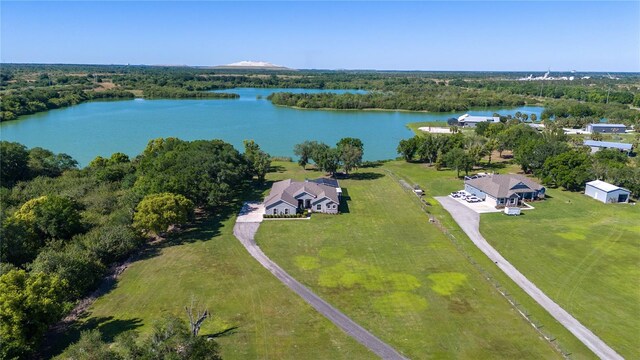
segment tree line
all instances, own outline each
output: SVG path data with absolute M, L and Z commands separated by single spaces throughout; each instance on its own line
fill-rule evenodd
M 241 153 L 231 145 L 220 140 L 190 142 L 172 138 L 151 140 L 142 154 L 133 159 L 122 153 L 114 153 L 109 158 L 97 157 L 86 168 L 78 169 L 75 160 L 65 154 L 56 154 L 41 148 L 28 149 L 19 143 L 0 142 L 0 168 L 2 172 L 0 191 L 0 271 L 0 336 L 2 343 L 0 358 L 21 358 L 30 356 L 37 350 L 40 339 L 49 326 L 59 320 L 81 298 L 97 287 L 111 264 L 124 260 L 145 244 L 147 239 L 163 235 L 171 227 L 189 224 L 197 207 L 211 214 L 236 205 L 239 194 L 253 181 L 262 181 L 270 166 L 270 157 L 253 141 L 245 141 L 245 152 Z
M 304 168 L 313 161 L 317 168 L 329 174 L 334 175 L 341 167 L 347 176 L 350 171 L 358 168 L 362 163 L 362 159 L 364 152 L 364 145 L 360 139 L 347 137 L 340 139 L 334 149 L 325 143 L 314 141 L 305 141 L 294 146 L 294 153 L 298 158 L 298 164 Z
M 310 94 L 306 93 L 298 94 L 284 92 L 271 94 L 268 98 L 273 104 L 277 105 L 316 109 L 325 108 L 347 110 L 381 109 L 396 110 L 446 112 L 457 111 L 465 111 L 473 107 L 503 107 L 522 106 L 526 104 L 526 99 L 519 96 L 497 96 L 493 93 L 480 91 L 468 91 L 452 88 L 431 87 L 413 91 L 391 92 L 374 92 L 363 94 L 343 93 L 345 94 L 325 93 Z
M 81 89 L 61 89 L 63 90 L 35 88 L 36 89 L 14 90 L 4 94 L 0 100 L 0 121 L 4 121 L 13 120 L 22 115 L 28 115 L 43 111 L 71 106 L 87 101 L 97 99 L 129 99 L 134 97 L 133 93 L 117 89 L 106 90 L 99 92 L 95 92 L 85 91 Z

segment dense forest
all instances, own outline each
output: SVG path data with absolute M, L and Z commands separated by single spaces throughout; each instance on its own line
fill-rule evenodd
M 18 116 L 76 104 L 85 101 L 102 98 L 129 98 L 135 96 L 150 98 L 236 98 L 235 94 L 209 92 L 215 90 L 242 87 L 276 88 L 341 89 L 367 90 L 368 94 L 298 94 L 276 93 L 271 98 L 273 104 L 306 108 L 411 110 L 416 111 L 465 111 L 471 108 L 519 106 L 526 104 L 541 104 L 546 110 L 542 117 L 560 120 L 568 126 L 578 126 L 602 118 L 631 125 L 640 123 L 640 111 L 631 107 L 640 107 L 640 76 L 636 74 L 618 74 L 619 78 L 613 79 L 603 74 L 589 74 L 588 79 L 578 78 L 573 81 L 517 81 L 525 73 L 349 71 L 277 71 L 235 70 L 211 68 L 148 66 L 54 65 L 36 65 L 4 64 L 0 72 L 1 120 L 11 120 Z
M 190 223 L 197 209 L 202 214 L 219 212 L 234 205 L 240 193 L 254 181 L 261 181 L 270 165 L 270 158 L 252 141 L 245 142 L 245 150 L 242 154 L 232 146 L 220 140 L 188 142 L 173 138 L 152 140 L 141 155 L 133 159 L 122 153 L 115 153 L 109 158 L 96 157 L 86 168 L 78 169 L 75 161 L 66 154 L 55 154 L 43 148 L 26 149 L 22 144 L 0 141 L 1 194 L 0 199 L 0 304 L 0 336 L 2 343 L 0 359 L 27 358 L 33 355 L 48 328 L 70 310 L 78 300 L 94 290 L 102 280 L 111 265 L 127 258 L 146 244 L 149 239 L 160 237 L 171 228 Z M 184 338 L 184 331 L 176 328 L 176 338 L 182 346 L 194 346 L 194 351 L 208 346 L 191 338 Z M 176 327 L 175 321 L 168 319 L 172 329 Z M 86 342 L 91 340 L 91 334 L 86 334 Z

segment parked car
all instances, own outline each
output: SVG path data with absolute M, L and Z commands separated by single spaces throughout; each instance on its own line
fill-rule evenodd
M 461 195 L 460 196 L 459 192 L 455 191 L 457 192 L 453 192 L 449 195 L 451 195 L 451 197 L 455 198 L 459 198 Z
M 466 197 L 466 201 L 470 203 L 474 203 L 479 202 L 482 200 L 477 197 L 472 195 L 473 196 L 470 196 Z

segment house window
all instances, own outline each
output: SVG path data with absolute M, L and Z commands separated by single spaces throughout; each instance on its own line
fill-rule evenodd
M 284 209 L 284 213 L 285 215 L 289 214 L 289 209 L 287 208 Z
M 317 210 L 321 210 L 321 204 L 318 204 L 316 208 Z
M 277 215 L 277 210 L 275 207 L 273 210 L 273 214 L 276 215 Z

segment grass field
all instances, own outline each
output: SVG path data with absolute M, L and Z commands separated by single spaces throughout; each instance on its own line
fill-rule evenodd
M 212 334 L 235 328 L 231 335 L 219 338 L 223 359 L 297 359 L 313 357 L 319 359 L 373 359 L 374 355 L 315 311 L 258 264 L 231 234 L 235 218 L 221 215 L 219 219 L 214 218 L 200 223 L 193 229 L 145 258 L 134 263 L 124 272 L 116 287 L 106 295 L 98 299 L 90 309 L 89 315 L 57 345 L 62 348 L 78 338 L 80 329 L 99 328 L 109 340 L 122 331 L 133 329 L 144 333 L 150 330 L 150 325 L 164 314 L 176 314 L 186 319 L 183 308 L 194 295 L 212 311 L 214 318 L 203 326 L 200 334 Z
M 291 274 L 366 328 L 411 358 L 507 359 L 560 357 L 478 272 L 437 227 L 429 223 L 427 218 L 400 185 L 379 168 L 360 170 L 349 179 L 341 181 L 347 201 L 340 215 L 314 214 L 310 221 L 266 221 L 261 225 L 256 240 L 265 252 Z M 295 178 L 301 179 L 319 176 L 317 172 L 305 172 L 293 164 L 281 164 L 280 172 L 269 175 L 271 179 Z
M 621 204 L 604 204 L 582 194 L 550 189 L 548 193 L 551 199 L 535 204 L 536 209 L 515 219 L 497 214 L 484 214 L 481 219 L 481 231 L 487 240 L 516 267 L 554 300 L 626 358 L 640 358 L 640 207 Z
M 572 358 L 581 359 L 596 358 L 594 354 L 514 283 L 472 243 L 446 210 L 432 197 L 446 195 L 455 190 L 463 189 L 463 181 L 457 178 L 454 171 L 437 171 L 433 168 L 422 164 L 407 163 L 403 161 L 386 162 L 383 166 L 412 184 L 418 184 L 425 190 L 425 194 L 432 205 L 429 210 L 448 230 L 452 237 L 456 238 L 464 251 L 468 254 L 520 304 L 530 316 L 535 323 L 543 325 L 543 329 L 546 334 L 556 338 L 555 342 L 566 352 L 572 353 Z M 492 170 L 502 173 L 514 172 L 518 170 L 517 166 L 506 164 L 495 164 L 500 167 Z

